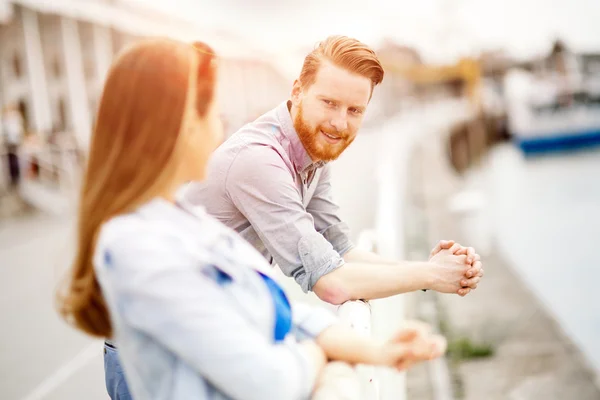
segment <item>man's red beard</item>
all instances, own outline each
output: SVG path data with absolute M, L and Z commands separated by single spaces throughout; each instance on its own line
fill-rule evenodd
M 306 122 L 303 117 L 302 103 L 298 107 L 296 116 L 294 120 L 294 127 L 303 145 L 310 156 L 315 161 L 332 161 L 338 158 L 343 151 L 351 144 L 355 137 L 351 135 L 350 130 L 338 131 L 327 128 L 320 125 L 313 129 Z M 328 143 L 322 133 L 328 134 L 335 137 L 340 138 L 337 143 Z

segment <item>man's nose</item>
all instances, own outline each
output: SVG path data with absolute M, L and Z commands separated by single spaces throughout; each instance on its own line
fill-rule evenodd
M 336 113 L 331 120 L 330 123 L 338 132 L 344 131 L 346 130 L 348 126 L 347 117 L 345 113 Z

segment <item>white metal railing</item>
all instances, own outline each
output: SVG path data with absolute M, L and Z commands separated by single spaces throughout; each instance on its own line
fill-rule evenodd
M 407 165 L 398 165 L 400 158 L 408 159 L 408 153 L 410 133 L 404 132 L 398 134 L 405 124 L 403 116 L 387 122 L 383 128 L 377 168 L 377 197 L 375 229 L 362 231 L 356 246 L 362 249 L 375 252 L 392 259 L 398 259 L 403 255 L 402 242 L 402 232 L 400 228 L 400 213 L 403 208 L 402 203 Z M 401 296 L 394 296 L 387 299 L 374 300 L 369 302 L 355 301 L 346 302 L 338 308 L 338 314 L 342 321 L 363 334 L 371 336 L 379 340 L 385 340 L 402 325 L 404 317 L 403 300 Z M 357 366 L 356 371 L 360 386 L 361 400 L 404 400 L 406 396 L 405 374 L 388 369 L 365 366 Z M 405 143 L 399 143 L 403 136 Z
M 419 107 L 408 114 L 404 114 L 385 122 L 381 132 L 381 146 L 378 152 L 377 179 L 377 197 L 375 229 L 361 232 L 357 245 L 363 249 L 373 251 L 389 259 L 404 259 L 406 255 L 403 225 L 406 201 L 410 154 L 419 137 L 429 131 L 441 131 L 450 121 L 465 118 L 469 113 L 468 103 L 457 99 Z M 404 321 L 404 303 L 402 295 L 368 302 L 352 301 L 345 303 L 338 308 L 338 314 L 342 320 L 361 333 L 372 336 L 380 340 L 386 340 L 396 331 L 401 328 Z M 356 370 L 361 389 L 361 400 L 406 400 L 406 375 L 389 369 L 358 366 Z
M 372 336 L 372 320 L 371 306 L 370 302 L 364 301 L 348 301 L 338 307 L 337 314 L 341 321 L 355 330 L 362 335 L 367 336 Z M 361 400 L 377 400 L 380 398 L 379 393 L 379 380 L 377 379 L 376 368 L 372 366 L 363 365 L 359 365 L 355 368 L 358 382 L 360 397 Z M 374 230 L 364 230 L 359 236 L 357 247 L 363 250 L 372 251 L 376 251 L 376 239 Z
M 403 318 L 401 296 L 394 296 L 393 298 L 370 301 L 348 301 L 338 307 L 337 313 L 341 321 L 363 335 L 374 337 L 380 340 L 385 340 L 397 326 L 401 325 Z M 357 365 L 355 370 L 358 383 L 359 399 L 364 400 L 401 400 L 405 399 L 405 381 L 404 374 L 387 369 L 364 365 Z M 364 230 L 359 236 L 357 248 L 369 251 L 377 252 L 377 232 L 373 230 Z M 396 317 L 396 323 L 391 322 Z

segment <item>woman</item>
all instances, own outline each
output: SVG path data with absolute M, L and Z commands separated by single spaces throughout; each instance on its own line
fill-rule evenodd
M 310 397 L 327 360 L 405 368 L 413 362 L 439 356 L 445 349 L 445 341 L 420 329 L 405 330 L 386 343 L 376 343 L 336 324 L 335 318 L 322 310 L 296 306 L 292 310 L 285 294 L 272 278 L 270 268 L 262 256 L 236 234 L 202 212 L 189 213 L 174 202 L 176 190 L 185 182 L 204 179 L 206 161 L 221 139 L 222 132 L 216 98 L 216 59 L 209 47 L 199 43 L 192 46 L 168 39 L 153 39 L 139 42 L 119 56 L 110 70 L 103 93 L 91 145 L 80 203 L 78 249 L 70 284 L 60 300 L 62 315 L 86 333 L 116 340 L 131 395 L 139 399 L 302 399 Z M 128 398 L 128 386 L 123 383 L 110 395 L 114 398 Z M 118 365 L 107 365 L 107 376 L 114 373 Z

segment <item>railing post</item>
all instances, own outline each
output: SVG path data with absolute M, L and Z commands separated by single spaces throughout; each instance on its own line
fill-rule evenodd
M 360 300 L 356 301 L 348 301 L 338 307 L 337 314 L 342 322 L 353 329 L 360 334 L 366 336 L 372 336 L 372 321 L 371 306 L 369 302 Z M 376 373 L 376 367 L 364 365 L 360 365 L 355 368 L 360 390 L 360 400 L 379 400 L 379 383 Z M 364 230 L 360 235 L 357 243 L 357 247 L 363 250 L 372 251 L 376 251 L 376 236 L 374 230 Z
M 350 327 L 360 334 L 369 337 L 371 336 L 371 308 L 369 302 L 360 301 L 348 301 L 338 307 L 338 316 L 342 322 Z M 376 374 L 376 367 L 365 365 L 359 365 L 355 368 L 358 379 L 360 390 L 360 400 L 379 400 L 379 386 Z

